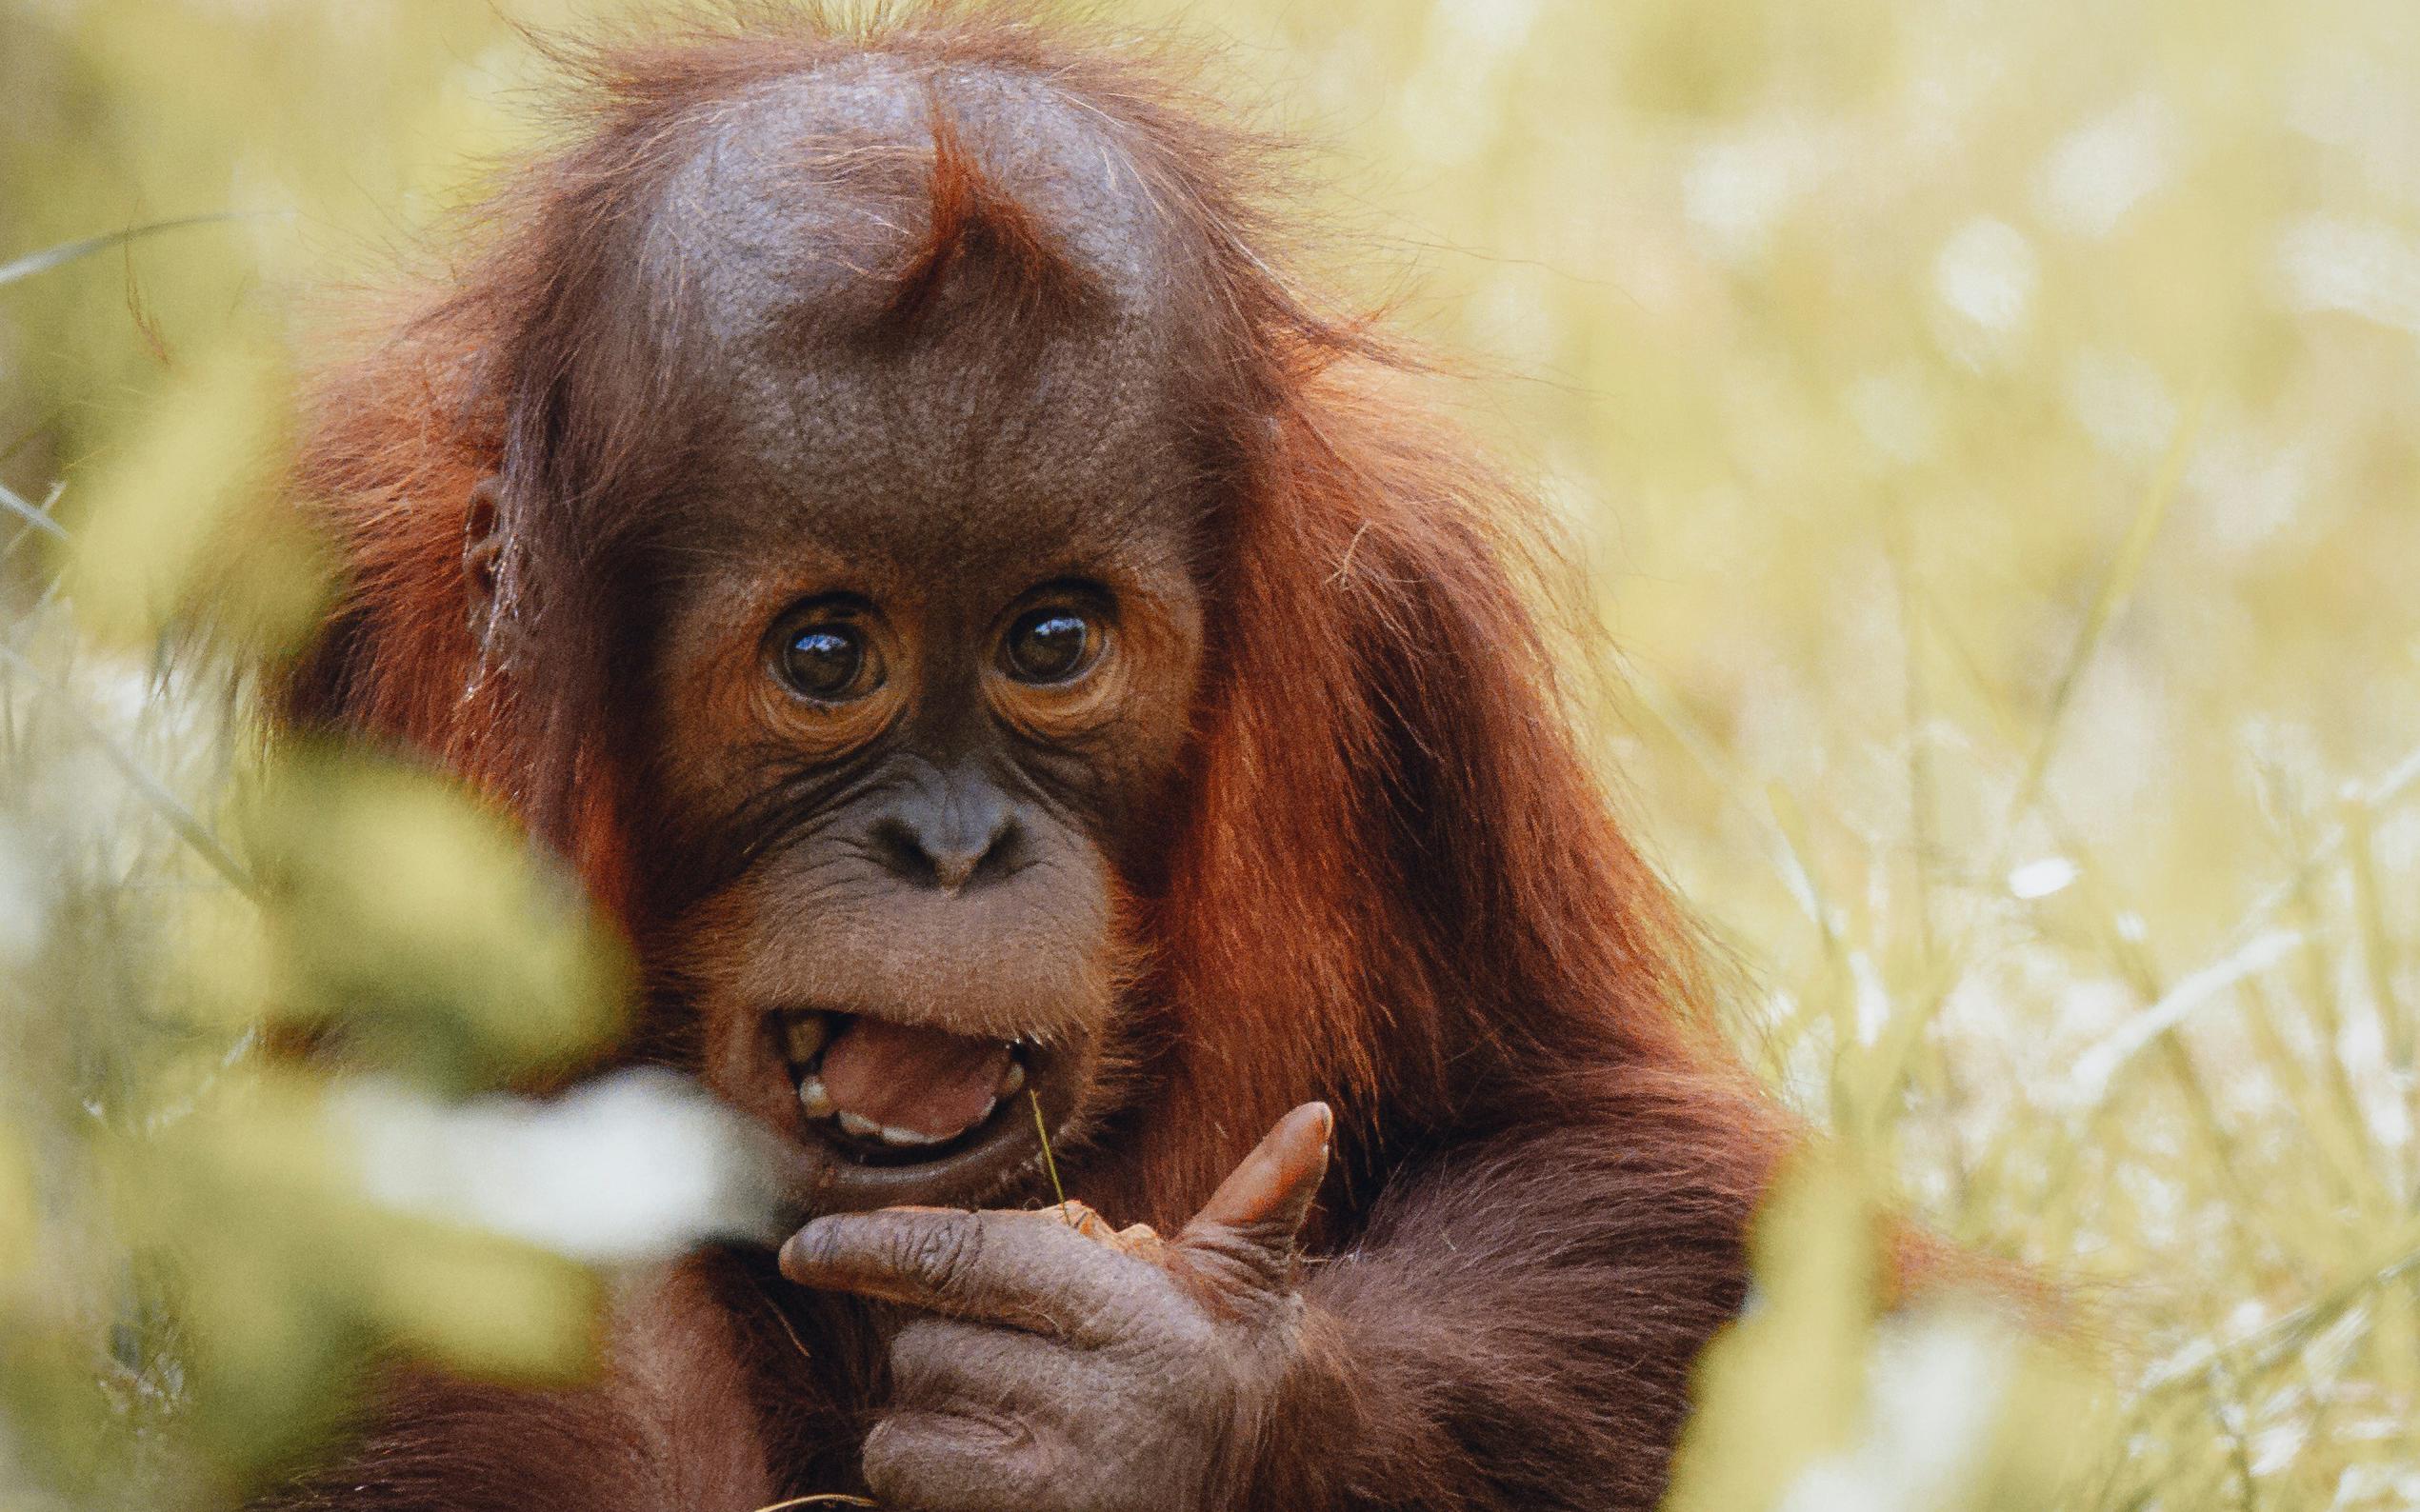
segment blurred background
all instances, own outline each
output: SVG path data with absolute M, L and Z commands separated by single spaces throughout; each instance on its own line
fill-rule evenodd
M 2420 1151 L 2413 1144 L 2420 977 L 2420 10 L 2402 0 L 1132 0 L 1095 8 L 1117 24 L 1182 23 L 1224 47 L 1210 80 L 1250 117 L 1305 140 L 1306 261 L 1469 371 L 1469 421 L 1530 478 L 1568 528 L 1616 650 L 1598 733 L 1639 831 L 1731 957 L 1741 1043 L 1853 1152 L 1768 1240 L 1775 1303 L 1710 1363 L 1699 1442 L 1756 1448 L 1684 1462 L 1689 1506 L 2409 1508 L 2420 1502 Z M 213 1505 L 292 1454 L 364 1350 L 393 1343 L 518 1379 L 576 1373 L 587 1352 L 596 1253 L 362 1182 L 399 1097 L 425 1112 L 610 1035 L 616 961 L 552 879 L 434 783 L 362 763 L 265 757 L 230 661 L 178 627 L 206 592 L 253 639 L 290 633 L 317 602 L 310 552 L 268 510 L 291 373 L 348 290 L 443 252 L 432 233 L 536 128 L 533 54 L 512 27 L 673 9 L 506 0 L 0 0 L 0 1502 L 1 1506 Z M 2070 1281 L 2105 1311 L 2104 1386 L 2026 1364 L 1979 1324 L 1875 1325 L 1835 1215 L 1889 1199 L 1964 1242 Z M 257 1027 L 371 1001 L 390 1031 L 377 1095 L 257 1063 Z M 207 543 L 254 514 L 253 546 L 228 564 Z

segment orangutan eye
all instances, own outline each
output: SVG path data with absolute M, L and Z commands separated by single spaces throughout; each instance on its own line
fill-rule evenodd
M 800 623 L 778 633 L 772 655 L 775 672 L 782 682 L 801 696 L 820 703 L 841 703 L 862 698 L 881 686 L 886 671 L 876 647 L 862 626 L 844 620 L 816 617 Z
M 1089 668 L 1097 657 L 1102 636 L 1094 622 L 1083 612 L 1069 607 L 1052 607 L 1027 611 L 1012 624 L 1001 647 L 1003 670 L 1018 682 L 1041 685 L 1068 682 Z

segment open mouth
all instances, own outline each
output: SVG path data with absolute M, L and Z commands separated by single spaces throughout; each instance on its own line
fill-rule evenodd
M 1022 1040 L 987 1040 L 859 1014 L 798 1009 L 780 1016 L 777 1037 L 807 1125 L 850 1164 L 894 1168 L 941 1161 L 982 1144 L 1016 1120 L 1036 1048 Z

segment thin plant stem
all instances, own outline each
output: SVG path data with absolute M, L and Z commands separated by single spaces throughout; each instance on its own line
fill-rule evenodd
M 1057 1204 L 1064 1211 L 1067 1200 L 1056 1166 L 1044 1115 L 1039 1104 L 1037 1092 L 1030 1088 L 1029 1097 L 1040 1141 L 1045 1168 L 1050 1182 Z

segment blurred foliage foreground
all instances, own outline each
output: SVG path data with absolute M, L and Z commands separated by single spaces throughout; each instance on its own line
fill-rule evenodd
M 1407 317 L 1492 370 L 1474 419 L 1527 463 L 1588 555 L 1627 660 L 1605 756 L 1637 795 L 1642 831 L 1742 958 L 1741 1038 L 1839 1142 L 1778 1198 L 1758 1238 L 1759 1305 L 1710 1353 L 1674 1500 L 1687 1508 L 2398 1508 L 2420 1504 L 2420 1158 L 2412 1139 L 2420 963 L 2420 10 L 2399 0 L 1979 7 L 1961 0 L 1219 0 L 1184 9 L 1235 40 L 1230 92 L 1285 99 L 1347 157 L 1317 207 L 1346 249 L 1379 238 L 1418 267 Z M 712 1226 L 686 1202 L 702 1164 L 656 1163 L 652 1210 L 628 1136 L 663 1100 L 537 1109 L 480 1095 L 610 1038 L 625 967 L 569 891 L 490 819 L 427 776 L 329 750 L 263 750 L 245 683 L 195 619 L 253 648 L 291 636 L 322 600 L 315 553 L 274 512 L 301 295 L 392 260 L 464 195 L 464 164 L 515 148 L 530 51 L 475 0 L 22 0 L 0 4 L 0 1506 L 223 1504 L 307 1442 L 369 1355 L 396 1348 L 515 1380 L 566 1379 L 590 1359 L 600 1275 Z M 1959 1241 L 2041 1266 L 2101 1304 L 2110 1385 L 2033 1361 L 1983 1313 L 1877 1320 L 1870 1211 L 1907 1203 Z M 335 1081 L 254 1053 L 342 1010 L 363 1071 Z

